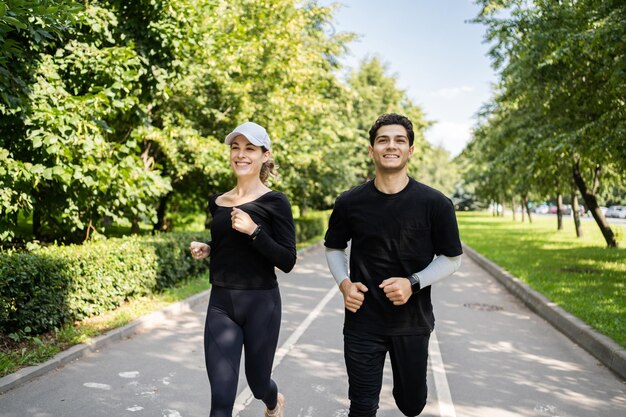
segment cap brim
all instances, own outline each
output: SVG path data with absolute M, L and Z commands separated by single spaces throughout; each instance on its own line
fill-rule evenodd
M 251 143 L 256 146 L 262 147 L 264 145 L 255 139 L 248 136 L 244 133 L 236 131 L 233 131 L 227 135 L 224 141 L 225 144 L 230 145 L 237 136 L 243 136 Z

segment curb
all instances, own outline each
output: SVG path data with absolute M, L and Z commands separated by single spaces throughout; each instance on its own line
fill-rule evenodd
M 122 327 L 114 329 L 93 339 L 87 343 L 75 345 L 59 353 L 47 361 L 40 364 L 23 368 L 0 379 L 0 395 L 8 391 L 62 366 L 74 360 L 96 351 L 112 343 L 157 326 L 164 320 L 189 311 L 194 307 L 208 299 L 210 289 L 173 304 L 161 310 L 143 316 Z M 297 255 L 301 256 L 324 245 L 322 241 L 297 251 Z
M 626 350 L 609 338 L 601 334 L 579 319 L 567 312 L 544 296 L 531 288 L 524 282 L 463 243 L 463 250 L 467 255 L 495 278 L 510 292 L 517 297 L 529 308 L 551 324 L 555 328 L 595 357 L 604 365 L 621 378 L 626 379 Z

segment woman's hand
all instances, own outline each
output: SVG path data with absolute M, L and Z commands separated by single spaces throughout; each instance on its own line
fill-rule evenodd
M 250 235 L 256 230 L 257 225 L 251 218 L 248 213 L 238 208 L 233 207 L 231 214 L 232 228 L 240 232 L 245 234 Z
M 207 258 L 210 254 L 210 246 L 207 244 L 202 242 L 192 241 L 190 245 L 190 251 L 193 258 L 197 260 L 201 260 Z

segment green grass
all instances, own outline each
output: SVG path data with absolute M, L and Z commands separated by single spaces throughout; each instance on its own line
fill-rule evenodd
M 121 327 L 142 316 L 161 309 L 173 303 L 189 297 L 210 287 L 208 274 L 205 275 L 189 280 L 176 287 L 168 289 L 162 293 L 140 298 L 130 301 L 117 309 L 108 313 L 66 326 L 59 330 L 35 337 L 31 337 L 16 341 L 6 337 L 0 340 L 0 377 L 10 374 L 23 367 L 42 363 L 63 350 L 80 343 L 87 343 L 93 338 L 115 328 Z
M 557 230 L 556 218 L 534 217 L 532 224 L 518 220 L 514 223 L 511 218 L 497 218 L 488 213 L 462 212 L 457 215 L 462 241 L 472 248 L 504 268 L 561 307 L 624 347 L 626 343 L 626 227 L 618 225 L 610 225 L 618 238 L 619 248 L 608 249 L 602 234 L 594 221 L 582 221 L 583 237 L 576 238 L 573 219 L 564 217 L 564 230 Z

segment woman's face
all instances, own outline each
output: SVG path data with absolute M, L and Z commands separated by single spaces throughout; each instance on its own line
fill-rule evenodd
M 264 152 L 262 147 L 251 144 L 245 136 L 239 134 L 232 142 L 230 148 L 230 156 L 231 166 L 234 172 L 237 177 L 254 176 L 258 177 L 263 163 L 267 161 L 269 157 L 269 151 Z

